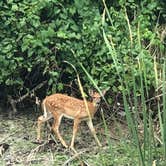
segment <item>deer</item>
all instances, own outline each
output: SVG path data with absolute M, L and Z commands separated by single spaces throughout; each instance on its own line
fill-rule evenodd
M 88 101 L 85 104 L 84 100 L 78 99 L 64 94 L 56 93 L 46 97 L 43 101 L 42 104 L 43 115 L 38 117 L 37 126 L 37 141 L 40 142 L 41 140 L 41 125 L 45 122 L 52 118 L 54 118 L 53 124 L 52 125 L 52 129 L 62 144 L 65 148 L 68 148 L 68 146 L 62 137 L 59 131 L 59 125 L 60 127 L 62 117 L 64 117 L 75 120 L 74 121 L 73 127 L 73 131 L 71 143 L 69 148 L 74 149 L 74 143 L 77 131 L 78 131 L 78 127 L 81 121 L 86 121 L 87 124 L 95 140 L 99 147 L 101 147 L 102 146 L 96 135 L 96 132 L 93 125 L 92 120 L 92 119 L 97 111 L 100 103 L 101 97 L 100 93 L 96 92 L 95 92 L 91 90 L 90 93 L 91 98 L 92 96 L 92 102 Z M 103 91 L 102 93 L 103 97 L 106 91 Z M 86 105 L 87 104 L 88 109 L 87 111 Z

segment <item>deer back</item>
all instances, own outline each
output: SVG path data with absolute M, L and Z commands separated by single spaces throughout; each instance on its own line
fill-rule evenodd
M 88 117 L 88 112 L 87 112 L 85 104 L 83 100 L 76 99 L 76 98 L 61 94 L 55 94 L 48 96 L 44 99 L 43 103 L 43 107 L 45 106 L 47 111 L 51 112 L 53 115 L 56 111 L 56 113 L 63 114 L 63 115 L 72 119 L 76 118 L 80 118 L 84 119 L 84 118 Z M 87 102 L 88 108 L 91 115 L 92 116 L 94 115 L 97 109 L 95 105 L 95 103 L 91 102 Z

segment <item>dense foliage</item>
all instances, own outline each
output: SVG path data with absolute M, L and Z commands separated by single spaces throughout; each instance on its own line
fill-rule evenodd
M 76 75 L 71 67 L 62 61 L 67 61 L 74 65 L 81 77 L 84 87 L 89 87 L 91 83 L 88 80 L 86 75 L 80 66 L 79 61 L 85 67 L 88 72 L 93 78 L 97 85 L 102 88 L 109 87 L 115 92 L 125 88 L 120 85 L 118 75 L 123 74 L 123 79 L 128 80 L 130 88 L 132 71 L 135 76 L 139 75 L 139 68 L 138 57 L 144 61 L 143 69 L 147 77 L 144 81 L 149 89 L 155 86 L 154 83 L 155 76 L 153 68 L 154 58 L 159 64 L 163 63 L 161 54 L 164 50 L 164 40 L 160 35 L 163 31 L 162 26 L 166 20 L 165 6 L 164 1 L 153 0 L 133 1 L 135 0 L 106 1 L 105 7 L 103 1 L 79 0 L 71 1 L 67 0 L 4 0 L 0 2 L 0 34 L 0 89 L 4 96 L 10 95 L 14 98 L 24 94 L 43 81 L 48 79 L 48 88 L 44 90 L 48 92 L 62 91 L 64 88 L 64 83 L 71 85 L 75 79 Z M 106 35 L 112 43 L 116 51 L 116 55 L 118 58 L 118 74 L 113 62 L 113 58 L 110 54 L 103 38 L 103 28 Z M 104 9 L 106 6 L 105 22 L 102 22 Z M 74 57 L 72 50 L 76 53 Z M 138 94 L 139 92 L 139 84 L 138 86 Z

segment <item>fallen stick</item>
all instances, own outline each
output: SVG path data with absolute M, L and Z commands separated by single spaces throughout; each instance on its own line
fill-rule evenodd
M 16 106 L 16 104 L 21 102 L 22 101 L 26 98 L 30 96 L 32 97 L 34 94 L 34 92 L 44 86 L 47 82 L 48 81 L 43 81 L 43 82 L 39 84 L 34 88 L 22 96 L 17 99 L 13 99 L 12 97 L 8 95 L 8 100 L 11 105 L 12 108 L 14 113 L 18 112 L 17 111 Z

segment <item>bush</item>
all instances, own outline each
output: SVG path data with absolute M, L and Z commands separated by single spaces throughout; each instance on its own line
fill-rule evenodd
M 104 6 L 100 1 L 81 0 L 83 1 L 51 0 L 34 1 L 32 0 L 9 0 L 0 2 L 1 14 L 1 18 L 0 29 L 1 33 L 0 40 L 0 83 L 2 88 L 5 88 L 5 93 L 15 98 L 27 92 L 44 80 L 48 80 L 48 89 L 45 90 L 51 93 L 65 89 L 62 83 L 72 83 L 76 76 L 72 68 L 63 63 L 64 60 L 73 64 L 77 69 L 81 77 L 84 87 L 89 88 L 91 84 L 84 72 L 77 62 L 81 62 L 86 69 L 91 75 L 98 86 L 102 88 L 110 86 L 114 93 L 123 89 L 119 82 L 118 73 L 125 79 L 130 83 L 132 71 L 135 76 L 140 75 L 139 70 L 138 57 L 141 61 L 142 73 L 147 75 L 145 83 L 149 89 L 154 86 L 153 60 L 154 58 L 153 54 L 156 48 L 164 49 L 157 32 L 158 24 L 162 24 L 161 18 L 165 17 L 164 8 L 164 2 L 156 0 L 150 3 L 146 0 L 139 2 L 128 0 L 112 1 L 112 4 L 106 1 L 110 17 L 106 16 L 106 20 L 104 24 L 101 23 Z M 107 37 L 112 41 L 117 56 L 118 74 L 115 66 L 113 62 L 113 58 L 109 53 L 103 38 L 103 27 Z M 129 20 L 132 36 L 131 38 L 128 26 L 126 16 Z M 74 50 L 76 56 L 75 58 L 70 50 Z M 139 84 L 138 86 L 138 94 L 139 92 Z M 159 61 L 158 63 L 163 63 Z

